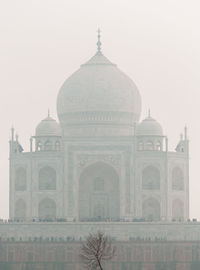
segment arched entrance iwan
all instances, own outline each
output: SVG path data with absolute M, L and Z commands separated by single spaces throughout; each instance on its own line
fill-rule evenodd
M 119 177 L 117 173 L 113 167 L 103 162 L 98 162 L 85 168 L 80 177 L 79 182 L 79 220 L 106 220 L 110 219 L 112 220 L 116 220 L 120 218 L 120 207 L 119 184 Z

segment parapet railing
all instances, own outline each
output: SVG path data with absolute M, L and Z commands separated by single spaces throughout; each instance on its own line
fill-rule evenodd
M 178 223 L 196 223 L 200 224 L 200 222 L 196 219 L 192 219 L 184 220 L 180 218 L 181 219 L 172 219 L 171 221 L 167 220 L 157 220 L 140 218 L 128 219 L 112 219 L 108 218 L 102 219 L 95 218 L 76 220 L 78 219 L 72 219 L 74 220 L 63 218 L 59 218 L 55 219 L 51 218 L 46 218 L 42 219 L 38 218 L 28 219 L 20 219 L 14 218 L 16 219 L 0 219 L 0 224 L 3 223 L 48 223 L 62 223 L 62 222 L 66 223 L 81 222 L 79 223 L 90 222 L 104 222 L 108 223 L 117 222 L 122 223 L 120 222 L 129 223 L 145 222 L 150 223 L 148 222 L 156 223 L 154 222 L 160 223 L 158 222 L 167 223 L 171 222 Z

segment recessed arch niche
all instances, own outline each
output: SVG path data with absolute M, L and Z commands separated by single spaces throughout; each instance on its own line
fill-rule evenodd
M 143 200 L 142 209 L 142 215 L 144 219 L 145 217 L 145 220 L 156 221 L 160 220 L 160 205 L 159 201 L 154 198 L 150 198 L 148 199 L 144 201 Z
M 172 204 L 172 218 L 176 220 L 183 220 L 184 218 L 184 206 L 183 202 L 179 199 L 175 199 Z
M 173 168 L 172 173 L 172 189 L 175 190 L 184 190 L 184 175 L 182 169 L 178 167 L 174 167 L 176 168 Z
M 46 167 L 41 168 L 39 172 L 39 190 L 55 190 L 56 188 L 56 173 L 55 169 L 49 166 L 44 166 Z
M 53 199 L 45 198 L 47 199 L 43 199 L 39 204 L 38 210 L 38 214 L 39 218 L 43 220 L 47 219 L 54 220 L 56 217 L 56 204 L 54 200 Z
M 20 220 L 25 220 L 26 218 L 26 204 L 24 200 L 22 199 L 20 199 L 16 201 L 15 206 L 15 219 Z
M 84 169 L 80 177 L 79 182 L 79 220 L 100 220 L 111 219 L 115 220 L 120 218 L 120 207 L 119 184 L 119 177 L 115 169 L 111 166 L 103 162 L 97 162 L 91 165 Z
M 142 172 L 142 188 L 146 190 L 159 190 L 160 188 L 160 171 L 154 166 L 148 166 L 144 168 Z
M 26 178 L 26 169 L 21 167 L 17 169 L 16 168 L 15 177 L 15 190 L 18 191 L 25 191 L 26 189 L 26 184 L 27 186 L 26 180 L 27 176 Z

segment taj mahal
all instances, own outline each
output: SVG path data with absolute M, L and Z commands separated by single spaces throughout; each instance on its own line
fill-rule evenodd
M 57 113 L 59 122 L 53 119 L 50 114 L 37 125 L 34 136 L 30 138 L 30 152 L 23 151 L 23 146 L 13 128 L 10 143 L 10 207 L 9 212 L 10 220 L 27 222 L 38 221 L 114 222 L 139 220 L 156 222 L 187 221 L 189 217 L 189 145 L 186 128 L 177 143 L 176 151 L 170 151 L 168 145 L 168 138 L 163 132 L 163 128 L 149 112 L 144 120 L 140 120 L 141 108 L 141 96 L 134 82 L 102 53 L 100 35 L 99 31 L 96 54 L 89 61 L 85 63 L 64 82 L 57 96 Z
M 109 261 L 105 262 L 103 270 L 200 270 L 200 224 L 196 219 L 190 220 L 189 211 L 189 143 L 186 126 L 177 142 L 175 150 L 171 151 L 168 139 L 161 125 L 149 111 L 145 119 L 141 119 L 141 95 L 135 83 L 104 55 L 101 48 L 101 36 L 98 30 L 97 53 L 68 78 L 64 82 L 57 96 L 57 114 L 59 122 L 54 119 L 50 113 L 36 126 L 34 135 L 30 139 L 30 151 L 23 150 L 23 144 L 12 127 L 11 132 L 9 162 L 10 175 L 9 182 L 9 221 L 0 220 L 0 270 L 79 270 L 83 269 L 79 251 L 82 244 L 90 233 L 101 231 L 106 234 L 116 247 L 116 255 Z

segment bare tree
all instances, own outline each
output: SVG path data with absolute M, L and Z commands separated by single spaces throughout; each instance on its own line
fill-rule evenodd
M 93 234 L 89 234 L 89 235 L 86 240 L 86 244 L 85 242 L 81 247 L 80 256 L 84 264 L 87 269 L 98 269 L 103 270 L 102 263 L 103 261 L 108 260 L 109 260 L 114 256 L 116 248 L 112 244 L 110 240 L 105 235 L 103 232 L 98 231 L 97 233 Z

